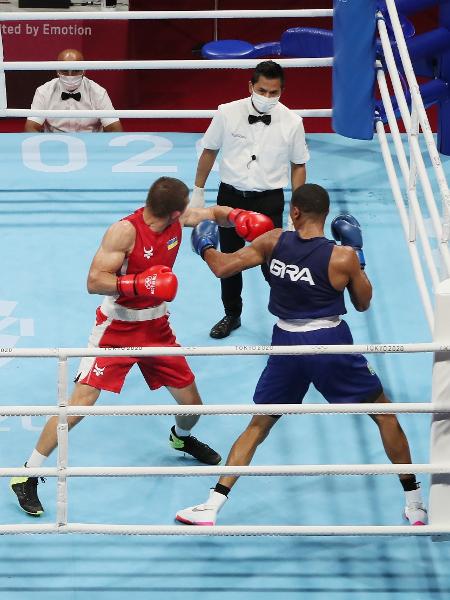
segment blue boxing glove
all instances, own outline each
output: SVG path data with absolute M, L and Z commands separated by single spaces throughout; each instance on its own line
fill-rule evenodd
M 215 249 L 218 247 L 219 237 L 218 227 L 215 221 L 209 220 L 204 220 L 197 225 L 192 231 L 191 238 L 191 244 L 193 251 L 202 257 L 206 249 L 211 248 Z
M 353 247 L 356 252 L 362 269 L 365 267 L 365 258 L 362 249 L 363 244 L 361 228 L 359 223 L 356 218 L 348 214 L 342 214 L 335 217 L 331 223 L 331 231 L 335 240 L 341 242 L 341 245 Z

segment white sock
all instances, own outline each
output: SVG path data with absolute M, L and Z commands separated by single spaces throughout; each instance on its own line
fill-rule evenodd
M 34 449 L 26 463 L 26 467 L 31 468 L 39 468 L 48 457 L 39 453 L 36 449 Z
M 185 430 L 181 428 L 177 425 L 175 425 L 175 434 L 179 437 L 186 437 L 190 436 L 191 432 L 191 430 Z
M 410 491 L 406 491 L 405 493 L 406 505 L 409 506 L 416 503 L 423 503 L 420 487 L 418 489 Z

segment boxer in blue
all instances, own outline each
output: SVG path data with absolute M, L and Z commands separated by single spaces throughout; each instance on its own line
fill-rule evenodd
M 270 287 L 269 311 L 279 318 L 273 330 L 272 345 L 329 345 L 353 343 L 350 328 L 340 317 L 347 312 L 344 303 L 344 289 L 348 290 L 352 304 L 357 311 L 368 310 L 372 295 L 372 286 L 364 270 L 365 262 L 361 229 L 357 220 L 351 215 L 340 215 L 331 222 L 332 235 L 339 244 L 324 237 L 324 226 L 329 210 L 329 196 L 325 189 L 316 184 L 306 184 L 296 189 L 292 196 L 290 211 L 295 231 L 272 230 L 255 239 L 251 245 L 231 254 L 217 252 L 217 225 L 212 221 L 203 221 L 192 231 L 192 244 L 194 251 L 201 255 L 216 276 L 222 278 L 230 276 L 249 268 L 266 263 L 269 268 L 268 282 Z M 341 355 L 316 355 L 271 355 L 259 380 L 254 395 L 254 402 L 258 404 L 302 403 L 311 382 L 329 403 L 389 402 L 378 377 L 361 354 Z M 249 465 L 258 446 L 266 437 L 279 417 L 266 415 L 256 415 L 231 448 L 226 465 Z M 236 476 L 222 476 L 205 503 L 179 511 L 175 517 L 180 522 L 196 525 L 214 525 L 218 514 L 227 499 L 228 493 L 237 480 Z M 411 464 L 411 456 L 407 439 L 395 415 L 389 414 L 370 415 L 378 426 L 386 454 L 392 463 Z M 415 474 L 407 473 L 399 476 L 405 495 L 405 516 L 412 525 L 424 525 L 428 520 Z

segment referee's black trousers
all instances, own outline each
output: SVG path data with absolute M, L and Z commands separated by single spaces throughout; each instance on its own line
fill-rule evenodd
M 284 206 L 284 195 L 282 189 L 272 190 L 250 197 L 244 197 L 231 187 L 221 183 L 218 191 L 217 204 L 223 206 L 229 206 L 233 208 L 240 208 L 265 214 L 271 218 L 276 228 L 282 227 L 282 222 Z M 242 310 L 242 299 L 241 295 L 243 286 L 241 273 L 221 280 L 221 295 L 226 315 L 239 317 Z M 232 253 L 244 247 L 246 241 L 236 234 L 235 229 L 219 227 L 220 248 L 223 253 Z M 267 270 L 267 266 L 263 264 L 262 268 L 263 274 Z

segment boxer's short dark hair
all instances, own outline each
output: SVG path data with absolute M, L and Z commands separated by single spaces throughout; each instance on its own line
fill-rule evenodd
M 303 212 L 308 213 L 312 213 L 320 215 L 326 215 L 329 211 L 330 201 L 328 193 L 324 188 L 317 184 L 305 184 L 295 189 L 292 195 L 291 201 L 292 205 L 296 207 Z
M 189 189 L 182 181 L 176 178 L 166 177 L 161 177 L 152 184 L 149 190 L 146 201 L 146 205 L 156 217 L 165 217 L 176 211 L 183 212 L 186 208 L 189 201 Z

